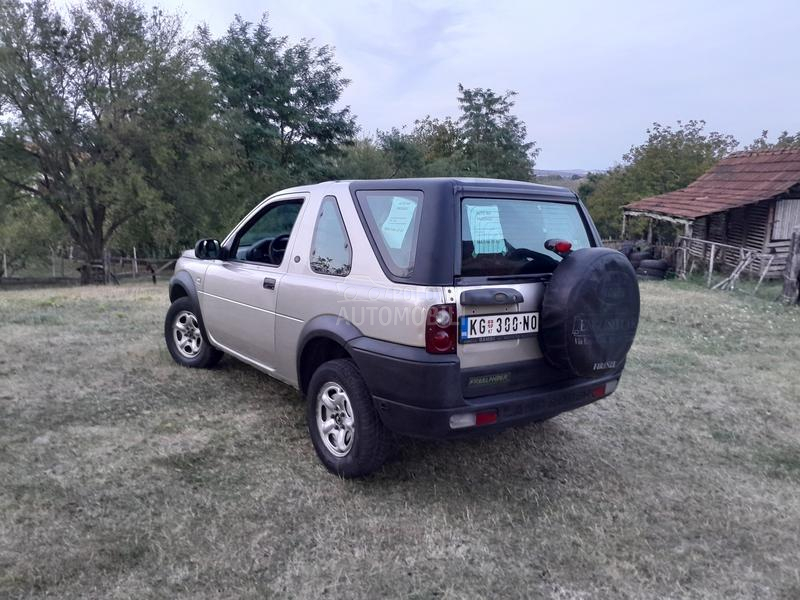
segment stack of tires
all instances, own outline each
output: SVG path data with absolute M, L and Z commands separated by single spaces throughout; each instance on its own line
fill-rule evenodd
M 632 242 L 625 242 L 620 249 L 622 253 L 626 255 L 633 266 L 639 279 L 644 280 L 661 280 L 665 279 L 669 264 L 664 259 L 654 259 L 653 248 L 647 248 L 643 249 Z
M 666 278 L 666 274 L 668 267 L 667 261 L 660 259 L 641 259 L 637 268 L 636 266 L 636 273 L 639 279 L 648 280 L 662 280 Z

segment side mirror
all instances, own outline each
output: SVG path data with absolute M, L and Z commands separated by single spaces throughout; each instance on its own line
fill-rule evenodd
M 196 243 L 194 251 L 196 258 L 203 260 L 211 260 L 221 258 L 221 246 L 219 241 L 215 239 L 201 239 Z

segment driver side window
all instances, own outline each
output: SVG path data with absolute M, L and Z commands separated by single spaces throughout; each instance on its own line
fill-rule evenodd
M 237 260 L 267 264 L 276 266 L 281 264 L 288 240 L 302 204 L 302 200 L 293 200 L 269 205 L 249 223 L 242 230 L 237 236 L 232 251 Z

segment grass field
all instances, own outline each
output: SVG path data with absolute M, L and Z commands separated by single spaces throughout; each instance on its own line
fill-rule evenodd
M 528 597 L 573 598 L 616 597 L 800 598 L 800 311 L 764 301 L 672 283 L 643 284 L 643 322 L 625 376 L 615 396 L 542 424 L 507 431 L 491 438 L 447 443 L 407 442 L 396 460 L 367 481 L 342 481 L 328 474 L 316 460 L 305 430 L 303 405 L 295 391 L 227 357 L 212 371 L 192 371 L 174 366 L 162 342 L 162 318 L 168 304 L 164 286 L 0 292 L 0 597 L 116 598 L 307 597 L 509 598 Z

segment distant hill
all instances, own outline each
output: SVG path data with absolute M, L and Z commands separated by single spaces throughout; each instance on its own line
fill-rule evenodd
M 581 178 L 585 177 L 590 171 L 583 169 L 547 170 L 549 169 L 535 169 L 534 172 L 537 177 L 561 177 L 566 179 L 570 179 L 574 176 Z
M 576 192 L 578 188 L 590 171 L 580 169 L 560 170 L 534 169 L 536 182 L 548 185 L 566 187 Z

